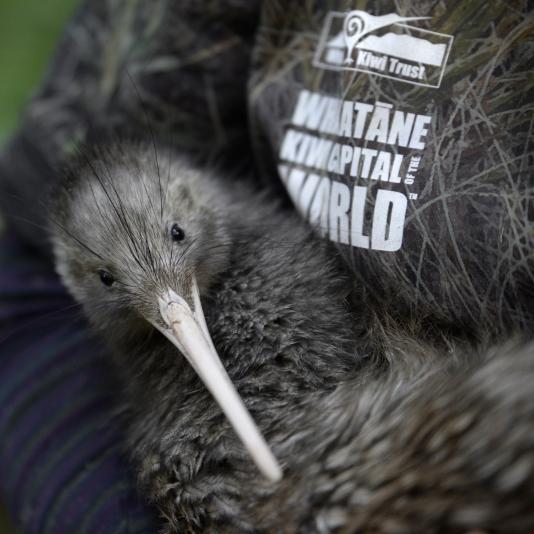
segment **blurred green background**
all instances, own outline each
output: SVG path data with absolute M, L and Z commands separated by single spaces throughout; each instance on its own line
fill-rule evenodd
M 24 105 L 42 76 L 48 60 L 54 48 L 65 22 L 74 10 L 77 0 L 0 0 L 0 144 L 2 144 L 16 126 Z
M 0 146 L 4 143 L 16 127 L 25 103 L 32 93 L 41 78 L 65 23 L 73 12 L 78 0 L 0 0 Z M 3 498 L 0 494 L 0 534 L 12 534 L 16 532 L 1 502 Z

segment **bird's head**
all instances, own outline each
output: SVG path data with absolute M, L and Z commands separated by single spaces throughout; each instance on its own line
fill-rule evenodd
M 83 307 L 91 322 L 111 340 L 135 339 L 156 329 L 181 351 L 214 396 L 263 472 L 271 478 L 280 478 L 279 469 L 226 374 L 209 335 L 199 298 L 217 275 L 228 266 L 231 243 L 225 212 L 233 209 L 219 181 L 190 166 L 171 152 L 149 146 L 123 145 L 114 148 L 82 154 L 77 163 L 68 170 L 52 199 L 51 218 L 52 238 L 57 270 L 70 292 Z
M 93 324 L 101 330 L 123 328 L 129 330 L 142 319 L 148 325 L 165 326 L 160 311 L 159 299 L 167 297 L 170 289 L 193 310 L 199 292 L 205 292 L 217 274 L 227 267 L 231 243 L 217 193 L 220 188 L 216 180 L 206 180 L 206 175 L 159 147 L 157 154 L 148 147 L 135 145 L 122 145 L 109 149 L 100 149 L 82 153 L 68 170 L 54 194 L 51 218 L 53 242 L 58 272 L 72 294 L 84 307 Z

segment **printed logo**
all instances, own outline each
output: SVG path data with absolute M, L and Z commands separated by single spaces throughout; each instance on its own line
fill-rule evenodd
M 439 88 L 452 44 L 453 36 L 413 27 L 405 23 L 420 20 L 424 20 L 431 17 L 402 17 L 393 13 L 380 16 L 374 16 L 360 10 L 355 10 L 347 13 L 339 12 L 330 12 L 326 20 L 314 60 L 314 66 L 330 70 L 362 72 L 411 84 L 435 88 Z

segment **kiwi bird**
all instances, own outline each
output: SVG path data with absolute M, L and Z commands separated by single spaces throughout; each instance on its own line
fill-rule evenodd
M 352 57 L 354 49 L 359 41 L 366 35 L 373 31 L 389 26 L 396 23 L 401 23 L 411 21 L 427 19 L 431 17 L 402 17 L 394 13 L 378 16 L 374 16 L 360 10 L 354 10 L 346 13 L 343 23 L 343 35 L 347 49 L 345 63 L 350 64 L 355 63 Z
M 51 202 L 51 232 L 58 273 L 93 325 L 107 341 L 124 384 L 123 403 L 129 419 L 127 443 L 143 493 L 160 508 L 170 532 L 460 532 L 473 528 L 534 529 L 534 517 L 530 505 L 534 492 L 534 404 L 529 391 L 534 369 L 531 347 L 518 349 L 514 359 L 503 350 L 459 357 L 453 350 L 444 355 L 410 339 L 369 334 L 369 322 L 350 311 L 347 273 L 329 247 L 298 219 L 264 194 L 252 191 L 247 185 L 195 167 L 169 149 L 141 144 L 119 144 L 83 155 L 68 169 Z M 378 363 L 373 345 L 382 344 L 384 358 Z

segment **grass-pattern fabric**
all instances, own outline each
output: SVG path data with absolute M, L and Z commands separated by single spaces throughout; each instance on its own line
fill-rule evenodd
M 417 201 L 409 201 L 403 245 L 398 252 L 378 252 L 347 246 L 340 249 L 354 271 L 355 283 L 364 284 L 381 305 L 407 318 L 427 314 L 464 329 L 488 328 L 494 332 L 532 329 L 534 317 L 534 201 L 533 194 L 534 146 L 533 129 L 534 113 L 534 16 L 527 0 L 487 2 L 482 0 L 424 1 L 283 1 L 271 0 L 265 3 L 257 40 L 249 96 L 254 135 L 263 155 L 260 169 L 275 174 L 280 147 L 302 89 L 354 101 L 390 103 L 404 111 L 430 115 L 432 119 L 426 149 L 406 152 L 423 156 L 416 180 Z M 395 12 L 405 17 L 430 17 L 412 24 L 433 31 L 454 36 L 440 89 L 421 87 L 359 72 L 334 72 L 315 67 L 313 60 L 326 16 L 332 11 L 346 12 L 352 9 L 366 11 L 377 16 Z M 334 178 L 350 185 L 366 185 L 375 191 L 378 183 L 345 175 Z

